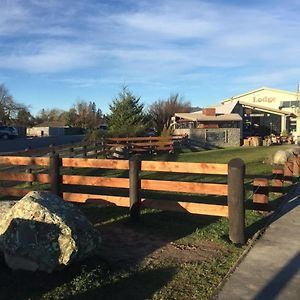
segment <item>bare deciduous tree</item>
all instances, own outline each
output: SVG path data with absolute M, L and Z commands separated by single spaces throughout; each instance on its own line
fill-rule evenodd
M 79 100 L 66 114 L 66 124 L 70 126 L 77 127 L 81 127 L 87 129 L 91 129 L 96 127 L 99 126 L 103 118 L 103 117 L 102 113 L 100 109 L 97 109 L 95 102 L 87 102 L 83 100 Z
M 43 109 L 39 111 L 36 117 L 36 122 L 38 123 L 47 122 L 51 122 L 64 121 L 64 113 L 66 113 L 62 110 L 57 108 L 53 108 L 51 109 Z
M 191 105 L 189 101 L 184 101 L 184 99 L 177 94 L 173 95 L 171 93 L 170 97 L 164 100 L 158 100 L 153 103 L 149 108 L 149 114 L 151 121 L 158 132 L 161 133 L 164 128 L 169 130 L 171 123 L 171 119 L 175 113 L 179 113 L 190 112 L 191 108 Z
M 2 123 L 3 124 L 18 125 L 19 118 L 23 113 L 23 116 L 22 120 L 25 121 L 24 116 L 25 111 L 26 111 L 28 118 L 32 117 L 27 106 L 16 102 L 10 94 L 8 90 L 4 84 L 0 84 L 0 124 Z M 29 125 L 23 122 L 22 126 L 26 126 Z

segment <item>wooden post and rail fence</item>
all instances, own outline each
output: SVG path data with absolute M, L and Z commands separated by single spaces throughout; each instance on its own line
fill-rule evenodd
M 272 170 L 272 174 L 271 185 L 268 178 L 255 178 L 253 181 L 253 208 L 257 210 L 265 211 L 269 211 L 269 193 L 271 192 L 275 194 L 280 196 L 285 193 L 285 187 L 294 183 L 294 180 L 299 177 L 300 173 L 300 155 L 295 155 L 282 166 L 275 166 Z
M 16 152 L 13 156 L 43 156 L 46 154 L 60 153 L 61 156 L 68 157 L 88 157 L 93 158 L 109 156 L 113 152 L 116 147 L 124 147 L 131 153 L 144 153 L 146 152 L 151 153 L 159 151 L 168 151 L 173 153 L 174 151 L 179 150 L 188 143 L 188 136 L 168 136 L 166 137 L 138 137 L 116 138 L 103 138 L 93 143 L 89 142 L 70 143 L 63 145 L 59 145 L 51 144 L 47 147 L 37 149 L 27 148 L 21 151 Z
M 133 155 L 129 161 L 125 160 L 98 159 L 88 158 L 68 158 L 60 157 L 58 153 L 54 153 L 49 157 L 30 157 L 0 156 L 0 165 L 21 166 L 37 166 L 41 168 L 37 173 L 0 171 L 0 180 L 19 182 L 37 182 L 49 185 L 52 192 L 60 196 L 66 201 L 77 202 L 85 202 L 89 200 L 97 200 L 111 203 L 118 206 L 129 207 L 131 220 L 136 222 L 140 217 L 140 207 L 152 208 L 161 210 L 183 212 L 223 217 L 229 218 L 229 239 L 236 244 L 245 244 L 245 194 L 244 187 L 245 165 L 241 159 L 233 159 L 227 164 L 191 163 L 178 162 L 148 161 L 141 160 L 140 155 Z M 183 193 L 220 196 L 227 196 L 227 201 L 225 205 L 206 203 L 150 199 L 141 197 L 141 191 L 158 191 L 179 193 L 184 197 Z M 227 184 L 215 183 L 190 182 L 149 179 L 141 179 L 141 172 L 154 172 L 205 174 L 227 176 Z M 93 176 L 71 175 L 62 174 L 65 167 L 69 170 L 80 168 L 129 170 L 129 178 L 114 178 Z M 65 188 L 76 185 L 94 187 L 109 187 L 128 190 L 128 196 L 90 194 L 70 192 Z M 6 187 L 0 187 L 0 196 L 11 196 L 22 197 L 35 188 L 33 187 L 28 188 Z M 40 173 L 44 171 L 49 169 L 47 173 Z

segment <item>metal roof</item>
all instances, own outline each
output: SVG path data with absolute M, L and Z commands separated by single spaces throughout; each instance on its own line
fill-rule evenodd
M 255 104 L 253 104 L 243 101 L 238 101 L 242 106 L 247 107 L 264 111 L 281 115 L 294 115 L 293 113 L 278 109 L 274 108 L 267 107 Z
M 176 118 L 177 117 L 191 121 L 214 121 L 218 122 L 227 121 L 241 121 L 242 119 L 240 115 L 238 114 L 228 114 L 224 115 L 208 116 L 198 112 L 196 113 L 175 113 Z

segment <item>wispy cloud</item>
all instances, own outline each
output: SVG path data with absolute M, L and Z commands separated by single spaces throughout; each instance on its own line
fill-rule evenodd
M 21 54 L 18 50 L 6 55 L 0 55 L 0 67 L 9 69 L 10 68 L 17 69 L 33 73 L 55 73 L 71 69 L 88 67 L 93 66 L 95 62 L 94 58 L 101 56 L 101 50 L 90 45 L 84 45 L 76 43 L 71 43 L 57 42 L 53 40 L 38 45 L 38 46 L 31 43 L 24 45 Z
M 236 83 L 240 84 L 247 83 L 245 84 L 250 84 L 254 86 L 263 85 L 261 86 L 266 86 L 282 84 L 298 83 L 299 81 L 300 67 L 296 67 L 294 68 L 288 68 L 277 70 L 273 70 L 268 72 L 267 70 L 261 70 L 257 71 L 255 75 L 250 75 L 240 76 L 236 81 Z
M 55 73 L 60 74 L 74 70 L 92 68 L 117 79 L 125 77 L 131 80 L 143 77 L 150 81 L 163 81 L 172 76 L 175 81 L 180 78 L 192 79 L 197 74 L 205 74 L 207 68 L 230 70 L 238 68 L 251 68 L 252 74 L 243 77 L 243 80 L 253 81 L 253 77 L 259 78 L 259 68 L 262 64 L 274 69 L 285 66 L 286 70 L 300 67 L 296 40 L 300 32 L 300 22 L 295 9 L 300 7 L 297 1 L 287 1 L 288 5 L 281 5 L 279 1 L 253 2 L 253 5 L 242 5 L 235 2 L 207 1 L 188 0 L 184 1 L 175 0 L 135 1 L 109 1 L 91 1 L 87 4 L 80 1 L 61 1 L 57 0 L 45 1 L 31 0 L 27 1 L 9 0 L 0 0 L 0 42 L 6 45 L 0 49 L 0 68 L 16 70 L 32 73 Z M 97 80 L 88 84 L 98 84 Z

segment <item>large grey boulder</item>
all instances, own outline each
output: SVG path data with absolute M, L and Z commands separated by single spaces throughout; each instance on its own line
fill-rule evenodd
M 5 260 L 9 267 L 13 269 L 20 269 L 33 271 L 40 270 L 50 273 L 55 270 L 68 265 L 73 261 L 83 259 L 97 252 L 99 248 L 101 240 L 99 233 L 74 205 L 64 201 L 59 197 L 49 192 L 34 191 L 27 194 L 11 208 L 7 212 L 0 220 L 0 250 L 3 251 Z
M 293 155 L 291 152 L 282 150 L 279 150 L 274 154 L 273 159 L 273 163 L 276 164 L 285 164 L 285 162 L 287 162 L 289 158 Z
M 0 201 L 0 221 L 1 221 L 8 211 L 15 205 L 17 201 Z

